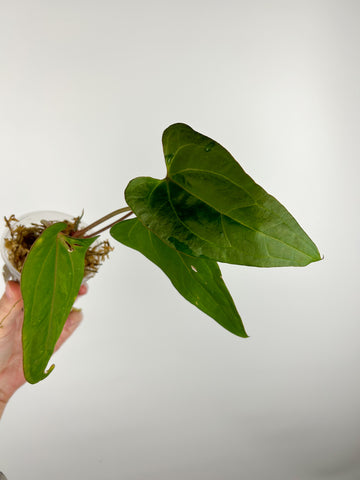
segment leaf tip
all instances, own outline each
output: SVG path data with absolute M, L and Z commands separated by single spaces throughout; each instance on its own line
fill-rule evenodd
M 55 364 L 52 364 L 49 368 L 45 373 L 45 376 L 47 376 L 43 378 L 45 378 L 54 370 L 55 366 Z
M 39 375 L 38 373 L 35 373 L 27 370 L 26 366 L 24 364 L 24 376 L 27 382 L 31 384 L 35 384 L 38 383 L 43 380 L 54 370 L 56 364 L 52 364 L 48 369 L 48 370 Z
M 232 333 L 238 337 L 245 338 L 243 339 L 249 338 L 249 335 L 248 335 L 242 322 L 240 318 L 240 324 L 239 322 L 231 327 L 227 326 L 225 327 L 226 329 L 227 330 Z
M 324 255 L 321 255 L 317 249 L 316 255 L 313 256 L 311 261 L 309 262 L 312 263 L 324 260 Z
M 235 334 L 238 336 L 245 339 L 250 338 L 250 337 L 245 330 L 245 329 L 240 332 Z

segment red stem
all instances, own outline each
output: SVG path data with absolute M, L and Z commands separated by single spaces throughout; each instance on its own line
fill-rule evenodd
M 96 232 L 91 234 L 91 235 L 81 237 L 84 238 L 90 238 L 100 234 L 108 229 L 109 229 L 116 224 L 124 220 L 128 217 L 134 213 L 131 211 L 119 219 L 113 222 L 109 225 L 102 228 Z

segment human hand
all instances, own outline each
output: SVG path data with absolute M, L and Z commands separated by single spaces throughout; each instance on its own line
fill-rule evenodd
M 19 387 L 25 383 L 23 368 L 22 341 L 21 339 L 23 319 L 23 304 L 20 287 L 18 283 L 10 281 L 6 285 L 5 292 L 0 301 L 0 418 L 6 405 L 10 398 Z M 70 314 L 66 322 L 55 348 L 55 352 L 75 330 L 81 321 L 82 317 L 81 311 L 74 310 Z M 87 291 L 87 285 L 82 285 L 78 294 L 83 296 Z

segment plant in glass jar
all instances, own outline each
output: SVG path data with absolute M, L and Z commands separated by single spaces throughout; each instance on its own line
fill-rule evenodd
M 218 262 L 260 267 L 305 266 L 321 259 L 317 247 L 284 206 L 251 179 L 226 149 L 212 139 L 201 134 L 184 124 L 178 123 L 167 128 L 162 137 L 166 168 L 166 177 L 160 180 L 149 177 L 139 177 L 130 181 L 125 191 L 125 205 L 88 226 L 82 224 L 82 218 L 51 212 L 39 214 L 28 223 L 13 216 L 6 220 L 7 226 L 3 241 L 3 255 L 6 261 L 5 274 L 20 281 L 24 307 L 24 321 L 22 333 L 24 374 L 27 382 L 36 383 L 44 379 L 54 367 L 46 368 L 83 280 L 95 274 L 100 264 L 112 249 L 107 241 L 99 241 L 99 235 L 108 229 L 115 240 L 140 252 L 164 272 L 181 295 L 232 333 L 241 337 L 247 337 L 243 323 L 232 298 L 222 278 Z

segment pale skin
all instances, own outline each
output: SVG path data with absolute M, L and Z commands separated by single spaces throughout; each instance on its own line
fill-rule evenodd
M 21 332 L 23 320 L 23 305 L 19 283 L 9 281 L 6 285 L 5 292 L 0 301 L 0 418 L 10 398 L 25 382 L 23 371 Z M 72 311 L 67 320 L 61 335 L 56 345 L 55 351 L 67 340 L 79 325 L 82 319 L 82 313 L 79 311 Z M 87 290 L 87 285 L 82 285 L 79 292 L 79 296 L 85 294 Z

